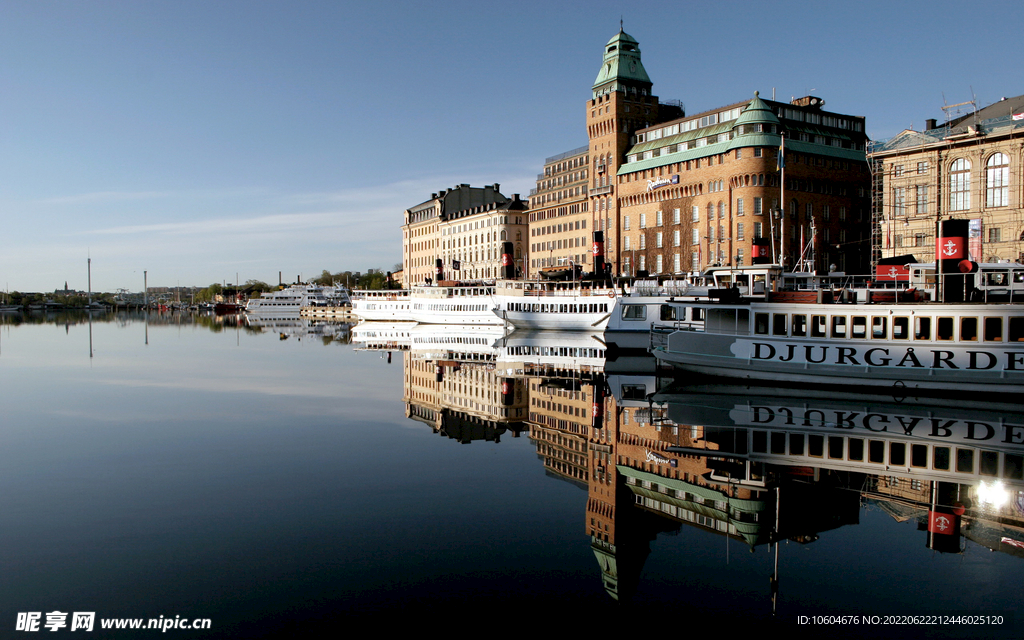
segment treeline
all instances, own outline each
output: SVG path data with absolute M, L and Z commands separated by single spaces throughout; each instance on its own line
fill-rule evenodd
M 378 269 L 370 269 L 366 272 L 354 271 L 345 271 L 333 273 L 325 269 L 320 276 L 309 280 L 309 282 L 326 286 L 333 285 L 343 285 L 350 289 L 371 289 L 400 288 L 400 282 L 393 282 L 389 285 L 388 272 Z M 287 283 L 282 287 L 251 279 L 238 286 L 237 291 L 242 293 L 249 297 L 254 297 L 265 292 L 278 290 L 291 284 Z M 236 293 L 236 288 L 232 285 L 224 286 L 219 283 L 214 283 L 196 293 L 196 302 L 207 302 L 212 301 L 219 295 L 223 294 L 232 295 Z M 401 269 L 401 265 L 396 265 L 396 270 Z

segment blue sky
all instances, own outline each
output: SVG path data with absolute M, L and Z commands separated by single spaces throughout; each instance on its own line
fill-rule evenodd
M 812 93 L 827 100 L 827 109 L 866 117 L 869 137 L 880 140 L 942 114 L 941 105 L 977 98 L 980 106 L 1024 92 L 1013 54 L 1019 47 L 1024 2 L 975 5 L 934 2 L 587 2 L 386 2 L 62 2 L 3 0 L 0 17 L 0 286 L 21 292 L 86 287 L 86 257 L 92 255 L 94 290 L 141 289 L 143 269 L 152 285 L 198 285 L 254 278 L 272 282 L 339 270 L 391 269 L 401 259 L 400 214 L 442 187 L 499 183 L 505 194 L 528 193 L 546 157 L 586 144 L 584 107 L 607 40 L 618 30 L 620 16 L 639 44 L 657 96 L 682 100 L 690 114 L 774 91 L 780 100 Z

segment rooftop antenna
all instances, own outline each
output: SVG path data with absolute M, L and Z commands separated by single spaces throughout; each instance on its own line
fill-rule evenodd
M 620 16 L 620 33 L 623 32 L 623 21 L 621 13 Z

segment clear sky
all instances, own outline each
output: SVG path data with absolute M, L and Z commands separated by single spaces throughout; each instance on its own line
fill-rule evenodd
M 586 144 L 584 104 L 600 66 L 603 46 L 624 21 L 625 31 L 639 40 L 645 66 L 661 99 L 682 99 L 689 114 L 750 98 L 755 90 L 781 100 L 812 93 L 827 100 L 826 109 L 866 117 L 869 137 L 879 140 L 943 114 L 940 106 L 977 98 L 980 107 L 1024 91 L 1015 51 L 1019 51 L 1024 2 L 740 2 L 433 2 L 91 1 L 2 0 L 0 15 L 0 286 L 21 292 L 86 287 L 86 257 L 93 257 L 93 290 L 141 289 L 143 269 L 153 286 L 198 285 L 254 278 L 270 282 L 338 270 L 390 269 L 401 260 L 401 212 L 446 186 L 500 183 L 502 193 L 527 195 L 546 157 Z

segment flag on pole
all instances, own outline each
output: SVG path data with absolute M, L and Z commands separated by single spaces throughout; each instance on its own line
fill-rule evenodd
M 778 149 L 777 156 L 777 170 L 781 172 L 784 168 L 784 138 L 782 143 Z
M 1020 113 L 1012 114 L 1012 120 L 1024 120 L 1024 112 Z

